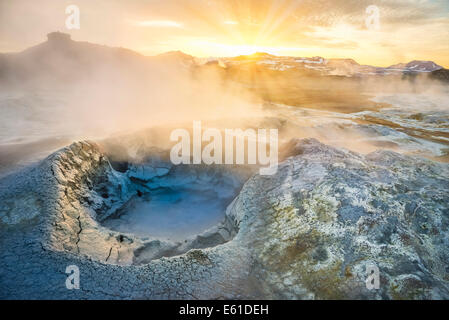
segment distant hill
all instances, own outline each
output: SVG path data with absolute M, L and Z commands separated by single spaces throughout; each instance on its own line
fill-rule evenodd
M 386 69 L 391 70 L 397 70 L 405 72 L 431 72 L 442 69 L 444 68 L 431 61 L 421 61 L 415 60 L 408 63 L 402 63 L 391 66 Z
M 199 59 L 179 51 L 173 51 L 151 57 L 145 56 L 128 49 L 109 47 L 85 42 L 73 41 L 70 35 L 58 32 L 48 34 L 46 42 L 17 53 L 0 54 L 0 82 L 4 83 L 35 84 L 44 83 L 65 84 L 85 80 L 94 80 L 98 77 L 110 82 L 130 81 L 141 81 L 151 74 L 155 76 L 158 70 L 189 71 L 199 71 L 203 68 L 217 68 L 217 72 L 222 73 L 228 68 L 232 68 L 235 72 L 256 71 L 263 71 L 279 73 L 288 77 L 305 76 L 370 77 L 372 76 L 409 75 L 429 74 L 432 78 L 446 81 L 446 70 L 432 61 L 414 61 L 398 64 L 385 68 L 366 65 L 361 65 L 352 59 L 325 59 L 321 57 L 304 58 L 300 57 L 277 56 L 262 52 L 237 57 L 210 59 Z
M 442 81 L 447 82 L 449 83 L 449 70 L 444 68 L 431 72 L 430 74 L 430 78 L 433 79 Z
M 68 34 L 56 32 L 47 35 L 47 41 L 18 53 L 0 54 L 0 81 L 16 83 L 38 82 L 70 83 L 83 80 L 89 80 L 96 76 L 102 76 L 108 78 L 111 82 L 130 79 L 138 79 L 166 64 L 171 65 L 177 63 L 182 64 L 187 58 L 169 54 L 167 56 L 149 57 L 140 54 L 128 49 L 110 47 L 84 42 L 73 41 Z
M 404 73 L 429 73 L 443 68 L 432 61 L 412 61 L 408 63 L 397 64 L 386 68 L 366 65 L 361 65 L 352 59 L 327 59 L 320 57 L 305 58 L 301 57 L 275 56 L 267 53 L 260 52 L 250 55 L 245 55 L 232 58 L 224 58 L 220 59 L 230 66 L 256 64 L 271 70 L 283 71 L 300 70 L 307 73 L 314 71 L 322 75 L 330 75 L 351 77 L 354 76 L 394 75 L 400 75 Z
M 24 81 L 32 79 L 37 80 L 70 81 L 88 78 L 94 73 L 101 70 L 105 71 L 110 70 L 112 65 L 116 73 L 126 72 L 128 70 L 139 70 L 146 62 L 146 58 L 130 50 L 119 48 L 114 48 L 83 42 L 78 42 L 71 40 L 69 35 L 58 33 L 52 33 L 48 35 L 48 40 L 43 43 L 25 50 L 19 53 L 3 55 L 0 64 L 0 78 L 4 79 L 20 81 Z
M 258 52 L 253 54 L 247 55 L 241 55 L 236 57 L 230 58 L 229 59 L 236 61 L 248 61 L 252 60 L 271 59 L 276 58 L 276 56 L 266 53 L 262 52 Z
M 151 58 L 155 61 L 166 63 L 170 63 L 179 64 L 182 66 L 186 67 L 190 67 L 196 64 L 196 58 L 190 55 L 186 54 L 181 51 L 170 51 L 153 57 Z

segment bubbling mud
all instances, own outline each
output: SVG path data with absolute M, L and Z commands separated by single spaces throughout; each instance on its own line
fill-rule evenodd
M 113 230 L 131 234 L 141 237 L 149 236 L 155 238 L 174 241 L 182 241 L 213 227 L 218 224 L 224 219 L 226 208 L 239 192 L 245 180 L 243 176 L 219 166 L 204 166 L 184 165 L 170 168 L 164 167 L 159 167 L 159 176 L 152 164 L 144 164 L 138 166 L 132 165 L 128 172 L 130 179 L 136 186 L 137 192 L 113 215 L 103 221 L 103 225 Z M 168 162 L 164 165 L 169 166 Z

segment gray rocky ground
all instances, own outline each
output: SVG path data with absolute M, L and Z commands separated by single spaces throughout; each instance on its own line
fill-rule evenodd
M 228 207 L 223 223 L 183 243 L 175 243 L 125 234 L 105 228 L 100 222 L 113 214 L 129 200 L 130 196 L 143 190 L 150 180 L 168 174 L 170 169 L 156 165 L 149 171 L 134 169 L 123 172 L 113 170 L 107 158 L 96 144 L 89 142 L 76 143 L 57 152 L 38 164 L 0 179 L 0 298 L 5 299 L 94 299 L 172 299 L 269 298 L 308 299 L 449 299 L 449 202 L 449 165 L 401 155 L 388 151 L 378 151 L 365 156 L 324 145 L 313 139 L 292 141 L 284 149 L 284 160 L 274 176 L 253 175 Z M 365 284 L 367 264 L 376 264 L 380 270 L 380 290 L 368 290 Z M 77 265 L 80 270 L 80 290 L 68 290 L 65 285 L 68 265 Z M 136 183 L 136 172 L 140 183 Z

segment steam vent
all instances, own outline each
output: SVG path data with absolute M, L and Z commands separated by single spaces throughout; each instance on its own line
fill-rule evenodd
M 362 298 L 368 299 L 393 298 L 437 299 L 449 297 L 447 282 L 448 240 L 447 198 L 449 185 L 445 179 L 449 174 L 449 166 L 388 151 L 377 151 L 366 156 L 324 145 L 313 139 L 291 141 L 286 150 L 287 159 L 281 163 L 278 172 L 272 176 L 261 176 L 256 173 L 235 171 L 231 169 L 207 167 L 173 167 L 164 160 L 164 153 L 152 151 L 140 162 L 118 166 L 93 142 L 79 142 L 58 151 L 36 166 L 0 181 L 0 225 L 2 298 L 12 298 L 204 299 L 277 298 L 309 299 Z M 216 210 L 223 209 L 222 216 L 213 221 L 198 220 L 206 223 L 207 230 L 181 228 L 175 231 L 177 238 L 167 239 L 166 234 L 142 234 L 138 228 L 146 222 L 136 212 L 146 202 L 155 207 L 162 220 L 154 231 L 164 230 L 163 220 L 170 212 L 162 206 L 167 200 L 174 205 L 183 201 L 201 205 L 204 196 L 209 204 L 215 200 L 207 193 L 219 189 L 226 209 L 217 202 Z M 375 260 L 382 271 L 383 286 L 378 290 L 370 291 L 365 288 L 365 264 Z M 77 265 L 83 277 L 81 290 L 65 289 L 65 267 Z M 195 216 L 200 210 L 185 213 Z M 178 224 L 184 219 L 179 215 Z M 169 224 L 176 227 L 173 219 Z M 185 239 L 180 231 L 186 232 Z

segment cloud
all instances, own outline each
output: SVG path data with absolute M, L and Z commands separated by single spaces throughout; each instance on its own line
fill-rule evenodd
M 175 21 L 169 20 L 146 20 L 142 21 L 133 21 L 133 24 L 140 27 L 146 27 L 165 28 L 184 28 L 183 24 Z
M 145 45 L 145 54 L 156 54 L 164 51 L 183 50 L 193 55 L 208 56 L 221 55 L 235 47 L 244 50 L 251 47 L 270 48 L 300 48 L 296 51 L 289 49 L 288 54 L 322 55 L 328 57 L 351 57 L 364 63 L 384 65 L 415 59 L 435 60 L 440 64 L 449 66 L 449 42 L 449 0 L 242 0 L 172 0 L 168 1 L 146 0 L 113 1 L 109 0 L 78 0 L 83 19 L 81 29 L 73 33 L 73 39 L 126 47 L 137 50 Z M 41 0 L 37 2 L 26 0 L 0 1 L 0 38 L 4 43 L 0 43 L 0 51 L 17 51 L 43 41 L 49 31 L 65 28 L 65 1 L 55 0 Z M 366 8 L 371 5 L 378 6 L 380 13 L 380 29 L 373 32 L 366 27 L 367 15 Z M 213 39 L 207 43 L 201 45 L 186 38 Z M 213 44 L 228 44 L 224 48 Z M 29 17 L 22 20 L 16 17 Z

